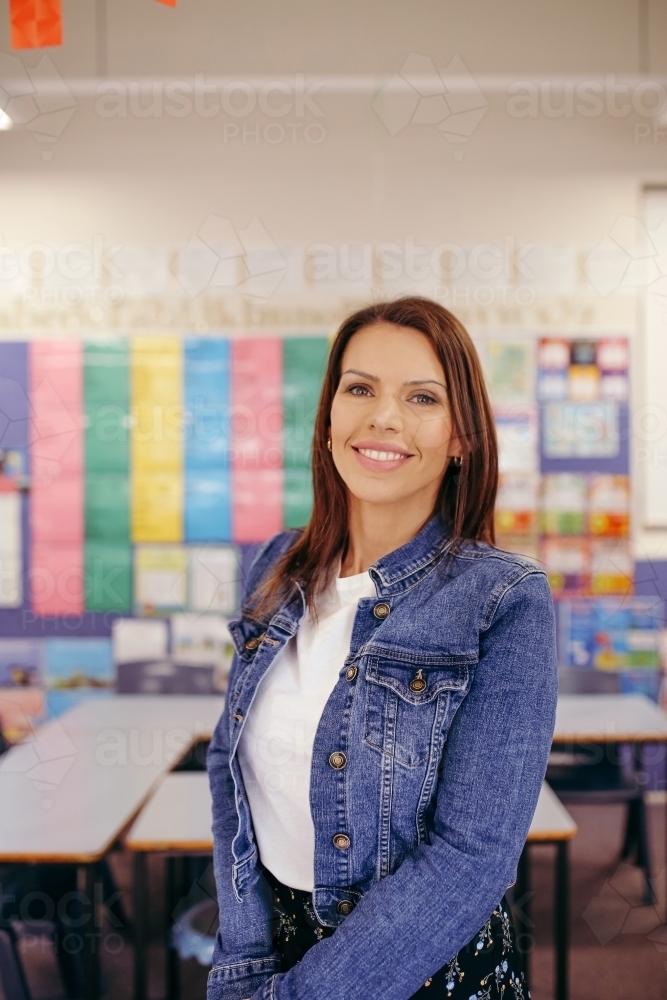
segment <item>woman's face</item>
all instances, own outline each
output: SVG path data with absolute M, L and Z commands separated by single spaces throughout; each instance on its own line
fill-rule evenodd
M 340 382 L 333 400 L 330 419 L 333 460 L 350 493 L 359 500 L 377 504 L 399 503 L 421 494 L 432 509 L 450 457 L 461 454 L 460 445 L 453 432 L 443 369 L 427 337 L 419 331 L 386 323 L 380 323 L 360 329 L 350 340 L 343 355 Z

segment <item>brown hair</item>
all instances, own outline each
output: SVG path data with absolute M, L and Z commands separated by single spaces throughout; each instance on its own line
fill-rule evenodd
M 249 613 L 255 618 L 266 619 L 293 593 L 297 584 L 303 589 L 309 609 L 313 610 L 317 596 L 328 586 L 338 559 L 344 556 L 348 542 L 347 489 L 334 464 L 331 452 L 327 448 L 332 402 L 340 381 L 342 357 L 351 338 L 361 329 L 380 323 L 388 323 L 421 331 L 429 340 L 444 370 L 453 425 L 465 451 L 461 465 L 450 464 L 444 474 L 435 507 L 448 531 L 450 550 L 466 539 L 494 543 L 493 515 L 497 488 L 497 446 L 494 421 L 478 356 L 466 329 L 448 310 L 431 300 L 419 297 L 407 297 L 393 301 L 377 303 L 355 313 L 343 322 L 332 344 L 318 406 L 312 448 L 314 503 L 310 522 L 294 543 L 276 562 L 268 576 L 251 596 Z

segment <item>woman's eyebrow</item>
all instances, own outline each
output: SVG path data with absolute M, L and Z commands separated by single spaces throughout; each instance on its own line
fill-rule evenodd
M 353 374 L 370 380 L 376 382 L 380 381 L 380 377 L 355 369 L 348 369 L 341 374 Z M 436 380 L 411 380 L 402 384 L 406 386 L 430 384 L 434 384 L 439 386 L 446 390 L 446 386 Z
M 412 385 L 434 384 L 439 386 L 446 390 L 446 386 L 436 380 L 412 380 L 404 383 L 405 386 Z
M 354 369 L 348 369 L 342 373 L 342 375 L 349 374 L 354 374 L 372 381 L 379 382 L 380 378 L 377 376 Z

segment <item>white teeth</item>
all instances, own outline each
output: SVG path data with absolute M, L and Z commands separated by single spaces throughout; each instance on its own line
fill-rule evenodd
M 368 449 L 358 448 L 359 452 L 366 457 L 378 461 L 392 461 L 408 457 L 401 453 L 384 452 Z

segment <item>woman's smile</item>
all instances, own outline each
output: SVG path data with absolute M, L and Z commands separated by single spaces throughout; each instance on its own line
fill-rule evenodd
M 387 442 L 364 440 L 350 446 L 355 453 L 360 464 L 366 469 L 370 471 L 389 472 L 399 468 L 403 468 L 414 455 L 399 445 Z

